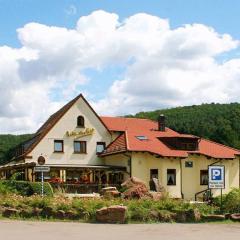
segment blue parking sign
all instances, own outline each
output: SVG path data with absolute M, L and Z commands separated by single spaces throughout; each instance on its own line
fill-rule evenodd
M 208 167 L 209 177 L 209 188 L 214 189 L 221 189 L 225 188 L 225 170 L 224 166 L 221 165 L 217 166 L 211 165 Z
M 220 168 L 212 168 L 211 171 L 212 173 L 211 174 L 212 180 L 222 180 L 222 169 Z

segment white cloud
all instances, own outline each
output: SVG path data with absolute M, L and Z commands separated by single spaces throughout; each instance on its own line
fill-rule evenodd
M 123 64 L 127 66 L 122 78 L 117 80 L 113 79 L 112 86 L 106 90 L 105 98 L 92 103 L 98 112 L 105 114 L 123 114 L 169 106 L 196 104 L 204 102 L 220 102 L 239 101 L 240 97 L 239 91 L 240 67 L 240 59 L 231 59 L 222 63 L 217 62 L 217 57 L 239 47 L 239 41 L 226 34 L 219 34 L 213 28 L 200 24 L 185 25 L 171 30 L 168 20 L 143 13 L 136 14 L 120 22 L 118 15 L 100 10 L 79 18 L 75 29 L 71 29 L 34 23 L 29 23 L 17 30 L 22 47 L 17 49 L 6 46 L 0 47 L 0 132 L 10 132 L 17 133 L 34 131 L 49 115 L 66 101 L 78 94 L 79 89 L 84 89 L 84 85 L 91 84 L 91 79 L 83 73 L 86 68 L 99 69 L 106 69 L 110 66 Z

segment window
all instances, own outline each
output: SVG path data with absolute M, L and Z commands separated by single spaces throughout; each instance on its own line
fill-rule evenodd
M 176 185 L 176 169 L 167 169 L 167 185 Z
M 135 137 L 139 140 L 147 140 L 149 139 L 145 136 L 137 136 Z
M 150 169 L 150 179 L 154 178 L 158 179 L 158 169 Z
M 200 185 L 208 185 L 208 170 L 200 170 Z
M 85 126 L 84 121 L 84 117 L 82 116 L 78 116 L 77 121 L 77 127 L 84 127 Z
M 179 149 L 184 150 L 186 150 L 193 151 L 197 149 L 197 145 L 194 143 L 185 143 L 183 142 L 179 144 Z
M 54 152 L 63 152 L 64 150 L 64 141 L 62 140 L 54 140 Z
M 74 141 L 74 153 L 85 153 L 87 152 L 87 148 L 86 150 L 87 146 L 86 141 Z
M 105 146 L 106 146 L 105 142 L 97 142 L 96 151 L 96 153 L 101 153 L 105 150 Z

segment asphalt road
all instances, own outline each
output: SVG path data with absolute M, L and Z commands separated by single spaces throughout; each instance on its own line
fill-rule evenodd
M 83 240 L 90 240 L 94 239 L 99 240 L 155 240 L 155 239 L 162 240 L 206 240 L 240 240 L 240 224 L 171 224 L 132 224 L 120 225 L 98 224 L 75 223 L 65 222 L 39 222 L 17 221 L 0 220 L 0 240 L 26 240 L 30 239 L 39 240 L 76 240 L 74 239 Z

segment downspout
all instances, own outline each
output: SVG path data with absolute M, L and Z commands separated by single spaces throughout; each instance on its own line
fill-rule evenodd
M 130 173 L 129 171 L 130 179 L 132 176 L 132 154 L 129 155 L 125 153 L 123 155 L 129 158 L 128 160 L 129 164 L 128 162 L 129 166 Z M 127 152 L 129 148 L 128 149 L 128 144 L 127 131 L 125 131 L 125 135 L 126 147 Z
M 181 195 L 182 199 L 184 199 L 184 195 L 182 190 L 183 186 L 182 181 L 182 158 L 178 159 L 180 160 L 180 185 Z
M 123 155 L 129 158 L 128 160 L 129 164 L 129 168 L 130 172 L 129 173 L 130 177 L 132 177 L 132 156 L 125 153 Z

